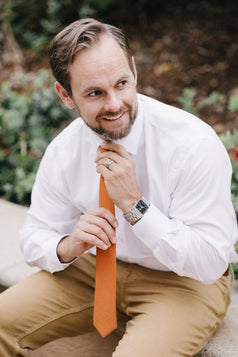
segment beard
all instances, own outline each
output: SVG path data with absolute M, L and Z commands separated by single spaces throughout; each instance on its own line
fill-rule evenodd
M 136 102 L 134 109 L 132 106 L 128 105 L 122 107 L 116 112 L 109 112 L 109 111 L 98 114 L 96 118 L 96 125 L 93 125 L 87 122 L 80 113 L 79 109 L 75 104 L 75 108 L 77 112 L 82 118 L 87 126 L 97 134 L 102 137 L 106 140 L 116 140 L 121 139 L 127 136 L 131 130 L 136 118 L 138 109 L 137 107 L 137 103 Z M 111 118 L 119 116 L 125 112 L 127 111 L 129 115 L 129 120 L 127 124 L 124 128 L 120 129 L 109 130 L 103 127 L 101 120 L 104 118 Z

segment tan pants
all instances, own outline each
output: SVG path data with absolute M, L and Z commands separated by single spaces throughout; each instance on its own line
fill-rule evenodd
M 192 279 L 178 276 L 171 272 L 167 273 L 143 268 L 136 265 L 117 262 L 117 296 L 118 318 L 119 323 L 127 321 L 126 332 L 113 353 L 113 357 L 168 357 L 193 356 L 205 345 L 222 321 L 230 301 L 230 278 L 223 276 L 213 285 L 205 285 Z M 27 356 L 28 349 L 35 349 L 56 338 L 79 335 L 94 330 L 92 322 L 93 313 L 95 257 L 90 254 L 85 254 L 64 271 L 53 274 L 42 272 L 37 273 L 2 293 L 0 297 L 0 356 L 6 357 L 21 356 Z

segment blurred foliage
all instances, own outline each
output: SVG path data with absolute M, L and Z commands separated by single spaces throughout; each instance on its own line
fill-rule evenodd
M 220 137 L 222 141 L 227 149 L 230 156 L 231 161 L 233 170 L 232 180 L 231 187 L 232 199 L 236 213 L 238 214 L 238 130 L 236 129 L 232 132 L 228 131 L 224 134 L 221 134 Z M 238 110 L 238 106 L 237 109 L 235 110 Z
M 182 96 L 177 98 L 178 103 L 182 106 L 183 109 L 197 116 L 199 112 L 206 107 L 215 104 L 221 100 L 222 96 L 220 93 L 214 91 L 206 98 L 197 103 L 195 103 L 195 96 L 196 94 L 194 90 L 188 88 L 184 88 Z
M 234 95 L 230 97 L 229 100 L 228 104 L 228 108 L 231 112 L 238 111 L 238 96 L 236 96 Z
M 83 0 L 79 1 L 73 0 L 43 0 L 39 2 L 38 0 L 11 0 L 6 12 L 6 17 L 11 24 L 14 33 L 19 42 L 24 46 L 31 48 L 37 56 L 43 47 L 53 36 L 57 32 L 64 26 L 75 20 L 88 16 L 93 16 L 109 7 L 115 0 Z
M 232 265 L 231 263 L 234 274 L 234 278 L 237 279 L 238 279 L 238 263 L 232 263 Z M 238 246 L 236 246 L 236 250 L 238 253 Z
M 67 121 L 73 118 L 73 114 L 63 105 L 52 87 L 53 80 L 46 70 L 41 70 L 31 82 L 26 81 L 24 77 L 21 78 L 21 92 L 12 89 L 10 82 L 6 82 L 1 85 L 0 110 L 0 164 L 1 168 L 0 175 L 0 194 L 9 200 L 25 205 L 29 204 L 32 187 L 39 164 L 41 158 L 48 144 Z
M 6 9 L 6 17 L 12 26 L 15 36 L 22 46 L 31 48 L 37 55 L 43 47 L 53 36 L 57 32 L 63 27 L 80 18 L 91 16 L 99 18 L 116 25 L 147 24 L 158 19 L 162 16 L 167 15 L 181 15 L 190 17 L 195 16 L 210 17 L 214 16 L 223 18 L 227 16 L 238 14 L 238 2 L 235 0 L 212 0 L 208 1 L 204 0 L 193 2 L 189 0 L 156 0 L 152 1 L 146 0 L 63 0 L 55 0 L 11 0 Z

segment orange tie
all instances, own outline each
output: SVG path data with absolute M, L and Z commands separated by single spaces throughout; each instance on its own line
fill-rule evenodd
M 95 292 L 94 301 L 94 325 L 102 337 L 105 337 L 117 327 L 116 304 L 116 244 L 112 244 L 107 250 L 103 250 L 97 247 L 96 260 Z M 99 196 L 99 207 L 103 207 L 109 210 L 114 214 L 115 213 L 113 200 L 110 198 L 106 189 L 103 176 L 101 175 L 100 179 Z M 101 152 L 107 151 L 100 147 Z

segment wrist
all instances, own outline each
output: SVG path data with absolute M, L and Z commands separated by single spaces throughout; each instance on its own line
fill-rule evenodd
M 142 197 L 140 193 L 138 196 L 133 198 L 129 200 L 125 203 L 125 201 L 123 207 L 121 209 L 123 213 L 123 214 L 127 214 L 132 208 L 138 200 Z
M 141 196 L 133 205 L 129 211 L 126 212 L 125 211 L 123 215 L 126 220 L 132 225 L 133 225 L 141 219 L 144 215 L 148 209 L 150 205 L 150 202 L 145 199 L 145 198 Z
M 72 262 L 76 257 L 69 252 L 67 246 L 68 248 L 68 242 L 67 242 L 70 236 L 64 236 L 60 241 L 57 246 L 56 251 L 59 261 L 64 264 Z

